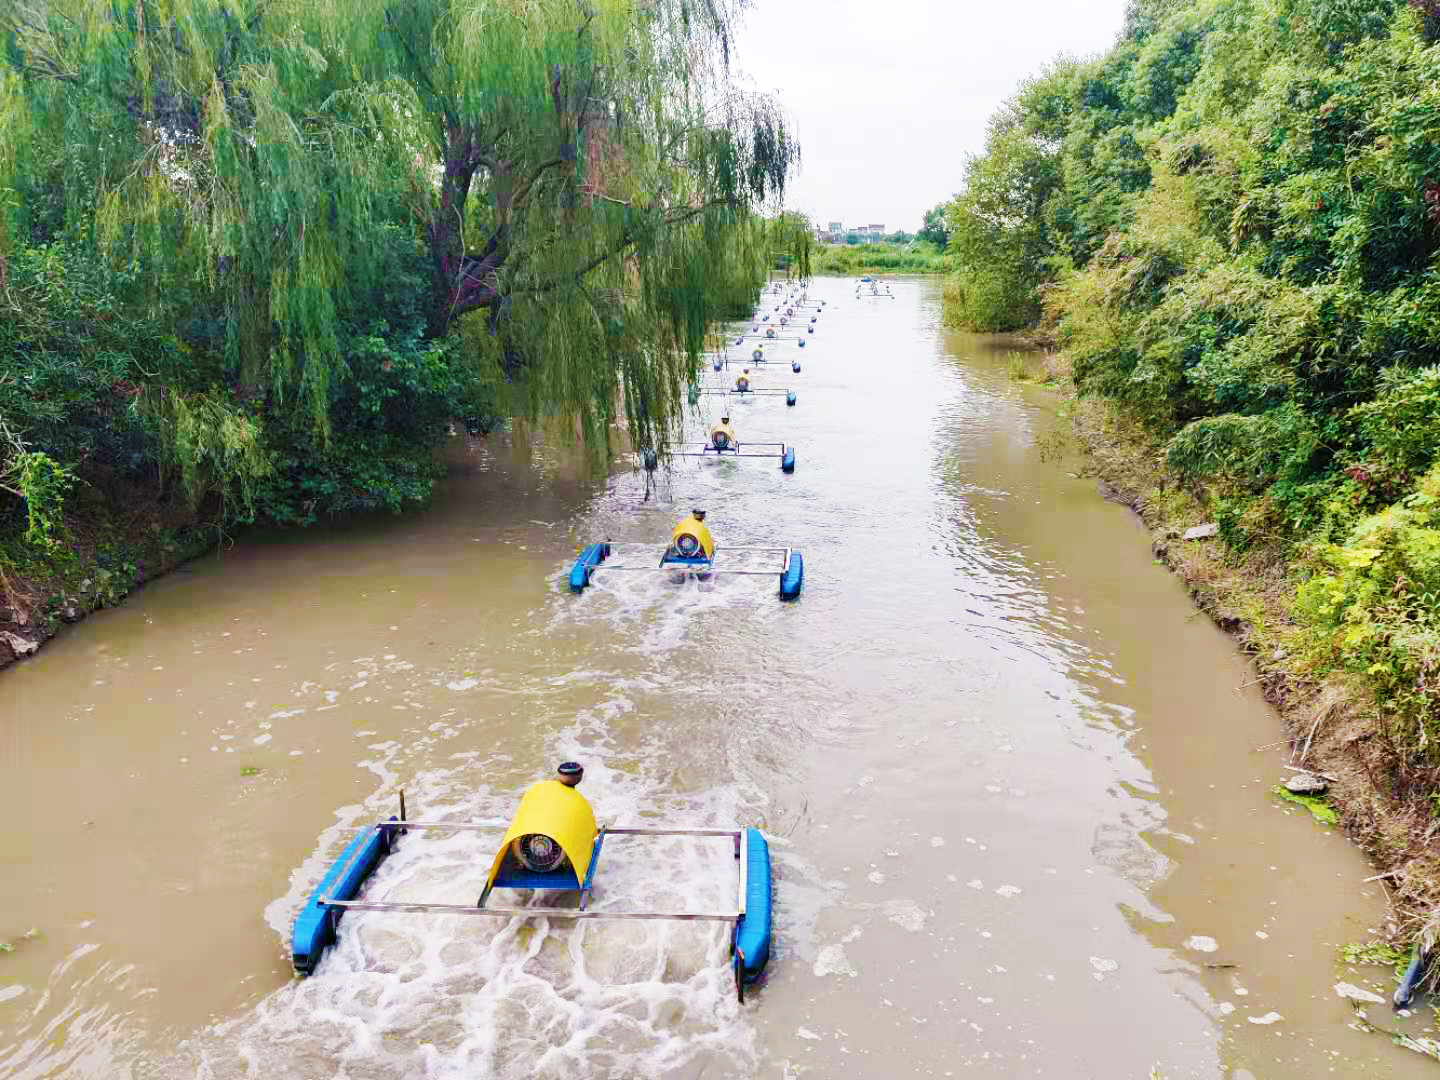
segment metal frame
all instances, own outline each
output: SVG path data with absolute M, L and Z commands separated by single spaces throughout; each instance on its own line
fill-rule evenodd
M 705 564 L 690 564 L 664 563 L 654 566 L 611 566 L 603 562 L 592 568 L 592 574 L 603 571 L 616 572 L 672 572 L 740 575 L 745 576 L 773 576 L 778 573 L 784 574 L 790 563 L 792 548 L 788 546 L 783 547 L 751 546 L 734 547 L 727 545 L 722 553 L 743 552 L 783 553 L 780 570 L 733 570 L 714 567 L 713 560 Z M 616 548 L 641 546 L 640 542 L 620 543 L 610 542 L 612 550 Z M 624 832 L 635 831 L 612 829 L 611 832 Z M 662 551 L 661 558 L 666 552 Z
M 736 457 L 779 457 L 783 459 L 788 446 L 782 442 L 747 442 L 743 444 L 737 443 L 735 447 L 728 447 L 722 450 L 707 444 L 699 452 L 676 452 L 670 456 L 677 457 L 686 456 L 703 458 L 712 454 L 719 456 L 728 455 Z M 779 447 L 778 452 L 771 451 L 751 453 L 737 448 L 742 445 L 749 447 Z
M 743 391 L 721 388 L 700 388 L 699 394 L 722 394 L 742 396 L 747 395 L 772 394 L 788 394 L 792 392 L 790 388 L 762 388 Z
M 745 915 L 748 886 L 748 837 L 745 829 L 638 827 L 600 827 L 589 869 L 579 892 L 582 899 L 580 908 L 523 907 L 485 907 L 483 901 L 490 891 L 488 887 L 479 904 L 473 905 L 441 903 L 340 900 L 327 896 L 318 901 L 324 906 L 346 910 L 381 911 L 405 913 L 487 915 L 502 917 L 542 917 L 568 919 L 668 919 L 684 921 L 715 921 L 737 923 Z M 732 837 L 738 866 L 735 910 L 716 912 L 592 911 L 587 906 L 604 839 L 609 835 Z M 484 823 L 390 821 L 365 827 L 369 829 L 451 829 L 502 832 L 507 825 Z M 335 881 L 343 880 L 359 852 L 344 864 Z

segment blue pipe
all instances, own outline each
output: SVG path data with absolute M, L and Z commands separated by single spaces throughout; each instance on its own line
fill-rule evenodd
M 1393 1003 L 1397 1009 L 1409 1007 L 1414 995 L 1416 985 L 1420 982 L 1427 964 L 1428 954 L 1417 944 L 1414 949 L 1412 959 L 1393 996 Z

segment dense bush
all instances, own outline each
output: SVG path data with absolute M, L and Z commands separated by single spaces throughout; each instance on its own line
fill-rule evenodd
M 1243 548 L 1261 533 L 1308 569 L 1297 612 L 1314 630 L 1316 670 L 1339 666 L 1370 680 L 1413 744 L 1440 751 L 1435 635 L 1440 604 L 1436 462 L 1440 459 L 1440 49 L 1432 7 L 1370 0 L 1134 0 L 1121 38 L 1107 54 L 1091 61 L 1060 60 L 1026 83 L 991 121 L 985 153 L 967 163 L 964 189 L 946 211 L 957 269 L 946 289 L 947 316 L 975 330 L 1007 329 L 1047 317 L 1070 357 L 1079 391 L 1108 398 L 1142 420 L 1165 449 L 1168 468 L 1211 494 L 1224 541 Z
M 1299 609 L 1307 619 L 1314 650 L 1327 662 L 1361 675 L 1374 685 L 1381 706 L 1396 728 L 1394 736 L 1400 744 L 1434 752 L 1437 732 L 1434 720 L 1440 700 L 1440 468 L 1427 473 L 1414 492 L 1379 513 L 1360 520 L 1341 543 L 1320 545 L 1314 552 L 1319 571 L 1299 588 Z
M 871 271 L 884 271 L 900 273 L 938 273 L 950 268 L 947 259 L 933 244 L 923 240 L 913 240 L 906 244 L 883 243 L 869 243 L 862 245 L 827 245 L 820 248 L 810 262 L 814 273 L 848 276 L 861 274 Z

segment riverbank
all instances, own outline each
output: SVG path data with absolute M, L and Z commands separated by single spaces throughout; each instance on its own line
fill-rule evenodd
M 1395 749 L 1374 694 L 1354 679 L 1332 673 L 1320 678 L 1307 658 L 1304 632 L 1295 611 L 1296 589 L 1304 574 L 1292 544 L 1261 539 L 1240 552 L 1219 540 L 1213 527 L 1216 493 L 1203 483 L 1179 481 L 1166 467 L 1163 446 L 1110 401 L 1076 394 L 1068 360 L 1049 352 L 1041 361 L 1018 353 L 1012 363 L 1012 376 L 1048 386 L 1060 395 L 1075 438 L 1086 454 L 1103 496 L 1134 509 L 1150 531 L 1154 556 L 1184 581 L 1195 604 L 1252 657 L 1256 682 L 1283 719 L 1289 736 L 1285 744 L 1252 747 L 1256 755 L 1283 752 L 1283 761 L 1265 760 L 1277 785 L 1291 775 L 1282 765 L 1301 765 L 1329 781 L 1328 798 L 1346 832 L 1371 858 L 1395 915 L 1386 932 L 1391 944 L 1407 948 L 1419 935 L 1432 933 L 1440 916 L 1440 822 L 1436 812 L 1436 773 Z
M 214 526 L 202 523 L 201 515 L 183 505 L 167 506 L 140 490 L 104 491 L 92 485 L 81 485 L 66 507 L 64 536 L 50 552 L 43 552 L 12 537 L 0 537 L 0 670 L 33 654 L 67 624 L 76 623 L 95 610 L 120 604 L 138 587 L 213 549 L 219 534 Z

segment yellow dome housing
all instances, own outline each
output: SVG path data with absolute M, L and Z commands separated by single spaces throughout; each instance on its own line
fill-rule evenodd
M 551 778 L 532 785 L 524 795 L 492 863 L 485 890 L 487 894 L 493 886 L 511 887 L 582 888 L 588 872 L 597 831 L 594 813 L 587 800 L 576 789 Z M 533 836 L 551 845 L 535 842 L 527 847 L 547 855 L 556 847 L 561 857 L 555 859 L 553 866 L 538 867 L 527 864 L 522 850 Z
M 711 428 L 710 440 L 712 448 L 718 451 L 734 449 L 738 446 L 738 442 L 735 431 L 727 418 L 723 418 Z
M 713 557 L 715 548 L 713 538 L 701 519 L 693 513 L 677 524 L 672 531 L 670 553 L 685 558 L 693 558 L 703 556 L 707 558 Z

